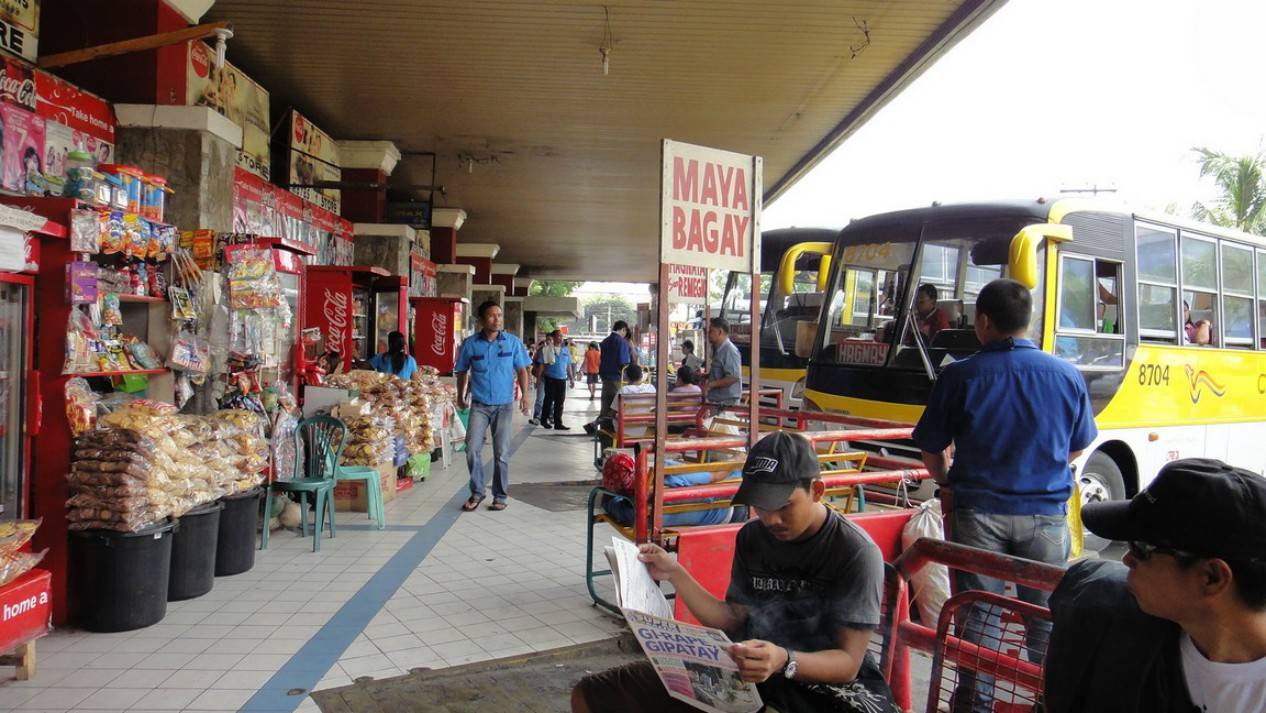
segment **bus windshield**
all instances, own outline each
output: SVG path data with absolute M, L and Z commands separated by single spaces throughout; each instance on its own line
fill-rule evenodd
M 922 370 L 928 362 L 937 369 L 980 349 L 973 328 L 976 296 L 986 283 L 1004 274 L 1011 239 L 1025 223 L 1011 219 L 903 226 L 890 235 L 873 229 L 855 236 L 842 235 L 830 287 L 832 295 L 819 332 L 817 358 L 826 363 L 875 366 Z M 1033 291 L 1036 314 L 1040 314 L 1040 287 Z M 1031 337 L 1040 333 L 1040 323 L 1031 328 Z

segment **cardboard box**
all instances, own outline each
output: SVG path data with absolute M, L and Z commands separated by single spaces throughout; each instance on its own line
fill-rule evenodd
M 368 499 L 367 484 L 362 481 L 341 481 L 336 484 L 333 492 L 334 498 L 335 511 L 368 512 Z M 396 469 L 390 462 L 377 465 L 380 486 L 382 490 L 384 504 L 391 502 L 396 496 Z

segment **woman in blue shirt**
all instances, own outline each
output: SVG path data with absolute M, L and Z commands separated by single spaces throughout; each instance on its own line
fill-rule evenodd
M 388 336 L 388 348 L 386 352 L 375 355 L 370 361 L 371 366 L 376 372 L 391 374 L 403 379 L 409 379 L 417 370 L 416 360 L 405 352 L 405 337 L 400 331 L 393 331 Z

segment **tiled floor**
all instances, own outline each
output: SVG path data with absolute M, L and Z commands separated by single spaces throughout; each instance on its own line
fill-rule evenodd
M 93 635 L 68 628 L 39 641 L 39 672 L 32 682 L 0 681 L 0 711 L 317 711 L 306 694 L 290 690 L 341 686 L 360 676 L 392 677 L 420 667 L 437 668 L 594 640 L 619 632 L 623 623 L 591 606 L 584 587 L 584 519 L 582 511 L 552 513 L 512 499 L 508 511 L 453 514 L 468 474 L 460 459 L 447 469 L 435 466 L 429 479 L 387 505 L 388 529 L 371 529 L 361 514 L 339 513 L 337 538 L 323 540 L 320 553 L 311 552 L 311 540 L 276 532 L 250 572 L 217 580 L 213 591 L 195 600 L 171 603 L 162 623 L 136 632 Z M 574 430 L 566 434 L 528 427 L 512 460 L 512 483 L 594 479 L 591 444 L 578 427 L 596 408 L 583 387 L 569 393 L 568 409 Z

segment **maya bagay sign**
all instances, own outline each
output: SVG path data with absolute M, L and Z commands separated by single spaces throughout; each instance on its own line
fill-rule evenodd
M 708 291 L 708 269 L 691 265 L 670 264 L 668 268 L 667 291 L 667 299 L 670 304 L 680 304 L 701 305 L 706 303 Z
M 751 267 L 751 257 L 759 254 L 759 222 L 762 186 L 762 158 L 668 140 L 664 140 L 662 150 L 661 263 L 748 272 Z
M 37 58 L 38 42 L 38 32 L 40 13 L 40 0 L 0 0 L 0 48 L 31 62 L 35 62 Z
M 238 165 L 254 174 L 266 179 L 270 179 L 270 136 L 269 92 L 226 61 L 220 69 L 215 67 L 215 51 L 201 41 L 189 42 L 186 75 L 186 104 L 193 106 L 207 106 L 223 115 L 242 129 L 242 147 L 238 154 Z

